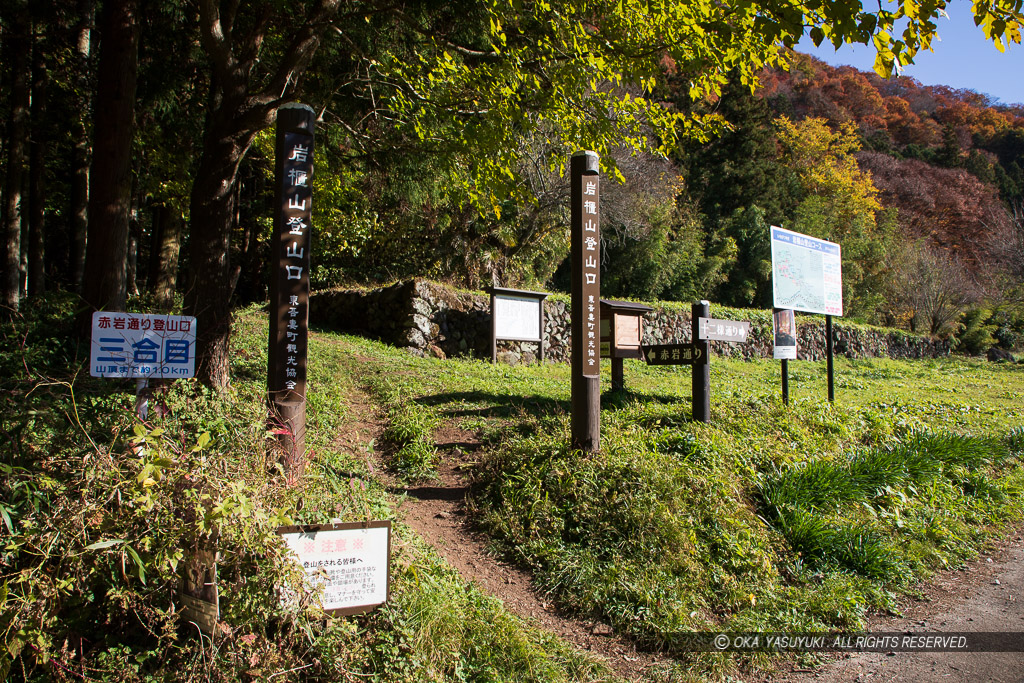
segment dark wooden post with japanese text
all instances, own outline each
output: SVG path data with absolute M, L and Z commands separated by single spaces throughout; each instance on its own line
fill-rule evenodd
M 699 350 L 703 354 L 704 362 L 700 364 L 694 364 L 692 371 L 692 417 L 694 421 L 710 423 L 710 341 L 701 340 L 700 327 L 700 318 L 710 318 L 710 303 L 705 299 L 692 304 L 691 313 L 692 318 L 691 339 L 695 353 Z
M 593 151 L 581 151 L 572 155 L 570 168 L 571 184 L 571 376 L 571 426 L 573 447 L 592 452 L 600 450 L 600 238 L 599 215 L 599 156 Z
M 313 158 L 315 114 L 310 106 L 291 103 L 278 108 L 276 132 L 275 161 L 276 196 L 274 236 L 271 243 L 270 312 L 268 356 L 268 392 L 274 427 L 284 451 L 284 464 L 287 477 L 292 484 L 302 479 L 305 463 L 305 425 L 310 246 Z

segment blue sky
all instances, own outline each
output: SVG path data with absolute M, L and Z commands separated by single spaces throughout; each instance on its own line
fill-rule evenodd
M 1003 53 L 985 39 L 982 30 L 974 25 L 969 1 L 960 0 L 949 3 L 947 10 L 950 19 L 939 18 L 937 22 L 941 42 L 933 42 L 934 52 L 919 53 L 914 64 L 904 68 L 903 73 L 927 85 L 945 85 L 960 89 L 968 89 L 989 95 L 1004 104 L 1024 104 L 1024 45 L 1013 44 Z M 865 71 L 873 71 L 874 51 L 871 47 L 844 45 L 838 52 L 828 43 L 816 49 L 810 40 L 805 38 L 797 47 L 798 51 L 810 54 L 834 66 L 849 65 Z

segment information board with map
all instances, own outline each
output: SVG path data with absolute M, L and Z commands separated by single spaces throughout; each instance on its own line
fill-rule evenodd
M 773 276 L 773 300 L 775 308 L 830 315 L 841 316 L 843 307 L 842 296 L 841 252 L 838 244 L 772 226 L 770 230 Z

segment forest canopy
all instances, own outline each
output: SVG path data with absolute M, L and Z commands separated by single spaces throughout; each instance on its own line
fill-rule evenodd
M 982 296 L 995 286 L 985 278 L 1013 277 L 1022 255 L 1006 245 L 1020 239 L 1021 116 L 959 95 L 933 108 L 904 96 L 898 81 L 824 69 L 788 50 L 805 34 L 820 42 L 871 44 L 877 52 L 876 72 L 885 76 L 931 46 L 945 2 L 894 2 L 882 8 L 822 2 L 672 2 L 460 0 L 451 3 L 307 2 L 80 0 L 70 4 L 16 1 L 0 9 L 0 36 L 4 58 L 3 226 L 2 297 L 8 313 L 49 286 L 78 289 L 87 309 L 122 310 L 137 295 L 158 310 L 181 305 L 199 320 L 199 377 L 213 387 L 226 385 L 231 304 L 265 297 L 265 256 L 270 224 L 271 127 L 280 104 L 297 100 L 313 105 L 319 117 L 314 212 L 315 285 L 376 282 L 416 273 L 476 287 L 480 282 L 556 286 L 564 274 L 566 159 L 575 149 L 595 149 L 620 188 L 610 193 L 604 239 L 623 270 L 608 279 L 611 295 L 677 298 L 714 295 L 724 303 L 765 304 L 764 227 L 772 221 L 850 240 L 852 313 L 862 318 L 916 321 L 887 290 L 901 265 L 879 256 L 895 235 L 909 230 L 963 268 Z M 872 152 L 949 168 L 967 189 L 973 177 L 1004 212 L 986 223 L 984 240 L 997 233 L 1003 243 L 960 255 L 949 231 L 913 225 L 925 211 L 907 215 L 905 191 L 871 186 Z M 1000 49 L 1020 41 L 1020 3 L 1000 0 L 972 5 L 978 29 Z M 828 155 L 801 155 L 807 141 L 831 146 Z

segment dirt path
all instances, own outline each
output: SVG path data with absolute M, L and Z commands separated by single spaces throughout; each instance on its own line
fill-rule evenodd
M 905 604 L 902 617 L 879 617 L 871 620 L 867 631 L 876 632 L 921 633 L 990 632 L 1023 633 L 1024 627 L 1024 530 L 1018 530 L 999 548 L 960 569 L 942 572 L 923 587 L 923 597 Z M 860 653 L 838 658 L 815 671 L 794 671 L 771 679 L 777 683 L 891 683 L 929 683 L 936 682 L 961 683 L 1021 683 L 1024 679 L 1024 652 L 962 653 L 901 653 Z M 1024 643 L 1024 635 L 1017 641 Z
M 487 538 L 473 530 L 466 517 L 465 502 L 481 446 L 475 434 L 450 425 L 435 433 L 436 445 L 442 456 L 437 479 L 421 485 L 404 487 L 386 472 L 377 452 L 367 445 L 379 438 L 384 426 L 366 395 L 352 395 L 348 400 L 353 416 L 347 429 L 335 438 L 339 447 L 366 459 L 371 473 L 404 499 L 398 509 L 399 517 L 413 529 L 468 581 L 475 583 L 484 592 L 501 600 L 507 609 L 540 628 L 559 636 L 579 649 L 591 652 L 607 663 L 622 678 L 632 681 L 643 679 L 645 671 L 668 662 L 652 653 L 638 652 L 631 643 L 615 635 L 607 624 L 576 620 L 561 614 L 533 586 L 531 574 L 499 560 L 487 551 Z

